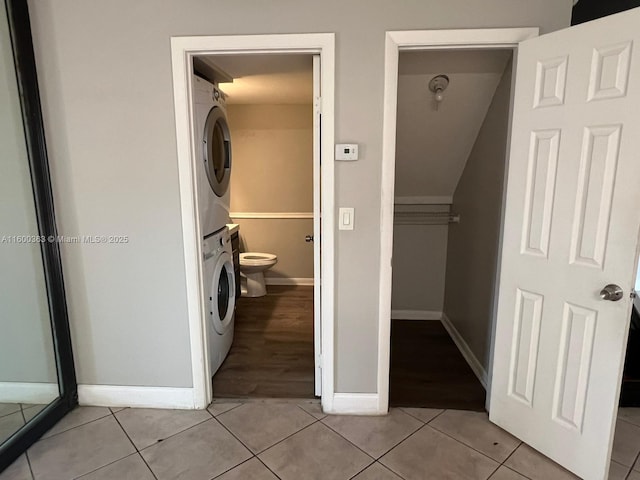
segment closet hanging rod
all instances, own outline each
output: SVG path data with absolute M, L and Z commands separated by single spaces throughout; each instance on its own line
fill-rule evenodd
M 394 202 L 394 206 L 431 206 L 435 205 L 439 206 L 446 205 L 451 205 L 451 202 L 445 203 L 447 202 Z
M 396 211 L 394 214 L 394 223 L 402 225 L 446 225 L 452 223 L 460 223 L 460 216 L 459 214 L 444 212 L 400 212 Z

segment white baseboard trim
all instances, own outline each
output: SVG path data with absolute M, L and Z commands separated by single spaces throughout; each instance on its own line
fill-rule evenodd
M 480 382 L 486 390 L 488 382 L 487 372 L 472 351 L 469 346 L 444 312 L 442 315 L 442 323 L 456 345 L 474 373 Z
M 286 285 L 309 286 L 314 286 L 314 278 L 291 278 L 269 277 L 265 277 L 265 285 Z
M 379 395 L 376 393 L 335 393 L 333 397 L 332 407 L 331 411 L 326 411 L 324 413 L 342 415 L 384 415 L 388 412 L 380 412 L 379 407 Z
M 0 382 L 0 403 L 19 403 L 42 404 L 47 404 L 60 396 L 58 383 L 20 382 Z
M 391 319 L 412 320 L 441 320 L 443 313 L 440 311 L 416 310 L 391 310 Z
M 95 385 L 88 385 L 78 385 L 78 394 L 79 404 L 85 406 L 124 407 L 183 409 L 195 409 L 194 388 L 157 387 L 135 386 Z

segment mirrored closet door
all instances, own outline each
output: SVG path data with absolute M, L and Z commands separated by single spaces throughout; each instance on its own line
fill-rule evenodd
M 77 389 L 73 365 L 68 323 L 56 229 L 40 104 L 27 4 L 25 0 L 6 0 L 0 12 L 0 472 L 6 467 L 77 403 Z

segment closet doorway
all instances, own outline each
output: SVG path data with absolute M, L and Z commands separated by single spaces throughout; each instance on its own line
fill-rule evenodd
M 511 91 L 512 49 L 490 49 L 486 50 L 444 50 L 404 51 L 399 54 L 398 75 L 393 252 L 390 391 L 389 403 L 394 406 L 484 410 L 491 335 L 491 322 L 498 257 Z

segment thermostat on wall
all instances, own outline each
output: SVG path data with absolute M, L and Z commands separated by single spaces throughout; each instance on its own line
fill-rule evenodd
M 358 159 L 358 144 L 336 144 L 335 151 L 335 159 L 343 161 L 352 161 Z

